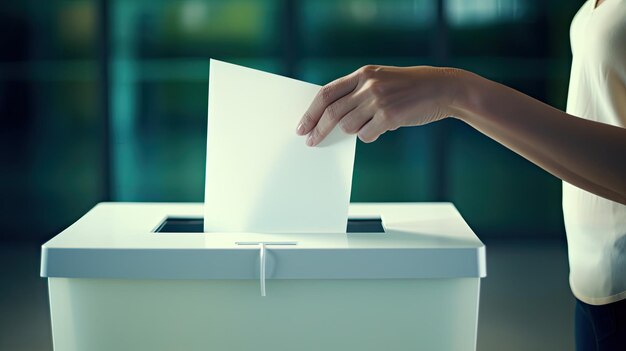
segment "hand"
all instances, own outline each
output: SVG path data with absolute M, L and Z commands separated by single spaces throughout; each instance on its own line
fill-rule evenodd
M 301 120 L 296 131 L 299 135 L 307 135 L 306 144 L 312 146 L 319 144 L 333 129 L 337 124 L 347 133 L 353 134 L 358 133 L 359 138 L 366 143 L 373 142 L 386 131 L 395 130 L 400 127 L 422 125 L 442 119 L 450 115 L 451 107 L 454 103 L 457 85 L 455 79 L 460 70 L 449 68 L 442 68 L 422 66 L 410 67 L 396 67 L 367 65 L 344 77 L 338 79 L 322 87 Z

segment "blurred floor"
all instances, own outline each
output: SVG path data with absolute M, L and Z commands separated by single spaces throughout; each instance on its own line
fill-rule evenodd
M 487 240 L 488 276 L 482 283 L 478 344 L 478 351 L 557 350 L 573 350 L 573 299 L 567 284 L 567 263 L 565 241 L 552 239 L 532 240 L 493 239 Z M 39 246 L 32 244 L 6 244 L 0 244 L 0 350 L 22 351 L 52 350 L 49 314 L 45 279 L 39 278 Z
M 478 351 L 506 350 L 510 351 L 533 350 L 574 350 L 574 298 L 569 288 L 568 280 L 569 266 L 568 268 L 566 241 L 557 239 L 499 239 L 495 240 L 484 240 L 487 247 L 487 259 L 488 265 L 487 278 L 482 280 L 478 333 Z
M 0 243 L 0 351 L 27 351 L 52 350 L 51 330 L 46 281 L 39 277 L 39 263 L 40 258 L 39 245 L 30 243 L 10 244 Z

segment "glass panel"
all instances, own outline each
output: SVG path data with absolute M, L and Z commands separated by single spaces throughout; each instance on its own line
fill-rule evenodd
M 561 207 L 561 181 L 516 154 L 464 124 L 459 122 L 449 132 L 449 157 L 447 161 L 447 188 L 449 200 L 456 205 L 468 223 L 482 235 L 507 236 L 517 236 L 521 235 L 534 236 L 557 235 L 562 234 L 563 226 Z
M 113 141 L 114 199 L 126 201 L 202 201 L 206 142 L 206 121 L 209 56 L 273 72 L 279 72 L 281 67 L 276 56 L 280 38 L 277 1 L 238 0 L 234 1 L 121 1 L 114 2 L 112 22 L 113 39 L 111 92 L 113 111 L 112 121 Z
M 279 47 L 276 37 L 281 33 L 277 31 L 278 19 L 278 1 L 241 0 L 213 1 L 188 0 L 184 1 L 136 1 L 122 0 L 117 3 L 115 17 L 116 26 L 129 27 L 135 34 L 135 49 L 139 58 L 186 57 L 217 57 L 226 56 L 235 57 L 250 56 L 254 57 L 276 55 Z
M 0 217 L 0 238 L 40 239 L 50 237 L 68 225 L 103 197 L 104 166 L 103 151 L 104 141 L 98 111 L 97 65 L 95 59 L 95 6 L 93 1 L 40 2 L 28 1 L 24 2 L 5 2 L 0 7 L 0 42 L 4 43 L 0 55 L 0 114 L 3 123 L 0 132 L 0 192 L 4 201 Z
M 546 18 L 540 15 L 541 3 L 537 2 L 518 0 L 488 0 L 474 1 L 450 0 L 446 8 L 446 15 L 450 25 L 449 35 L 450 43 L 450 55 L 455 56 L 461 55 L 482 56 L 538 57 L 544 56 L 547 48 L 545 41 Z
M 433 33 L 434 17 L 434 2 L 429 0 L 350 0 L 346 1 L 324 0 L 302 0 L 300 12 L 302 23 L 300 41 L 304 56 L 372 56 L 376 57 L 413 56 L 427 56 L 430 48 L 430 37 Z

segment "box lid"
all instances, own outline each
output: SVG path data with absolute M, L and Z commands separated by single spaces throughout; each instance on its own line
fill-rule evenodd
M 354 203 L 350 205 L 349 218 L 381 217 L 385 233 L 297 234 L 232 233 L 154 233 L 155 229 L 168 217 L 202 217 L 202 203 L 100 203 L 72 225 L 42 246 L 41 277 L 137 279 L 258 279 L 260 272 L 260 243 L 264 243 L 266 272 L 267 279 L 377 279 L 486 277 L 485 248 L 451 203 Z

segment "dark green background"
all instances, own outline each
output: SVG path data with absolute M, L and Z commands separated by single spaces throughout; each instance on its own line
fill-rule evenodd
M 0 3 L 0 195 L 0 240 L 46 240 L 67 226 L 99 201 L 203 201 L 208 68 L 209 56 L 321 84 L 352 71 L 365 64 L 411 65 L 447 65 L 465 68 L 518 89 L 559 108 L 565 107 L 571 55 L 569 48 L 569 22 L 582 1 L 496 0 L 329 0 L 129 1 L 27 1 Z M 384 135 L 376 144 L 357 144 L 352 201 L 453 201 L 473 229 L 481 236 L 563 236 L 560 181 L 458 121 L 451 120 L 419 128 L 407 128 Z

